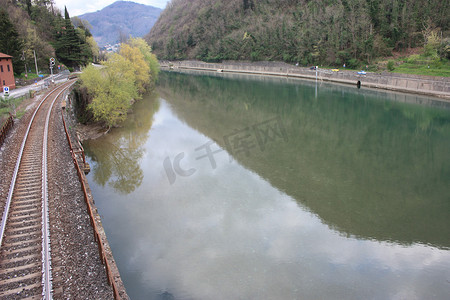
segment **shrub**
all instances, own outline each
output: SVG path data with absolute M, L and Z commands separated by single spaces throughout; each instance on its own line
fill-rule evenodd
M 292 56 L 288 53 L 284 53 L 283 56 L 283 61 L 286 62 L 291 62 L 293 61 Z
M 301 59 L 300 58 L 301 65 L 306 66 L 309 64 L 309 60 L 305 57 Z
M 10 108 L 10 110 L 13 105 L 14 107 L 14 102 L 12 101 L 16 100 L 8 96 L 4 97 L 1 97 L 0 95 L 0 108 Z
M 437 50 L 437 53 L 440 58 L 441 59 L 445 60 L 446 59 L 450 59 L 450 43 L 448 44 L 442 43 Z
M 425 38 L 426 42 L 424 48 L 424 55 L 427 56 L 432 56 L 437 55 L 437 51 L 441 43 L 441 39 L 439 36 L 439 32 L 436 30 L 434 30 L 426 34 Z
M 250 55 L 252 61 L 256 61 L 260 60 L 259 58 L 260 56 L 258 51 L 252 51 Z
M 394 67 L 395 65 L 394 61 L 390 60 L 391 61 L 388 61 L 387 65 L 387 69 L 390 71 L 392 71 L 396 68 Z
M 420 61 L 420 55 L 416 54 L 409 56 L 406 60 L 406 62 L 411 63 L 416 63 L 419 59 Z
M 340 61 L 339 65 L 340 64 L 350 60 L 352 58 L 350 58 L 351 56 L 349 52 L 345 51 L 338 51 L 337 54 L 337 56 Z
M 0 108 L 5 108 L 9 106 L 9 104 L 7 100 L 1 96 L 0 97 Z
M 360 67 L 360 62 L 356 59 L 352 58 L 354 59 L 350 59 L 347 64 L 347 67 L 351 69 L 358 69 L 359 65 Z

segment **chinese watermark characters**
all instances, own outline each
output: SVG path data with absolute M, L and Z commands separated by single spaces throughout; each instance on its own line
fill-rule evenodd
M 260 152 L 264 152 L 269 143 L 280 141 L 288 142 L 288 137 L 280 117 L 276 117 L 248 127 L 234 131 L 234 132 L 223 137 L 224 143 L 230 157 L 230 162 L 233 155 L 241 155 L 250 156 L 252 151 L 259 148 Z M 175 156 L 173 160 L 169 157 L 165 157 L 163 164 L 166 174 L 170 184 L 174 184 L 177 176 L 188 177 L 194 174 L 198 170 L 194 168 L 185 168 L 181 166 L 181 160 L 185 157 L 185 153 L 181 152 Z M 208 158 L 212 169 L 217 169 L 217 164 L 214 155 L 226 150 L 224 150 L 211 140 L 199 147 L 195 148 L 195 152 L 202 152 L 202 155 L 197 156 L 195 160 L 199 160 Z

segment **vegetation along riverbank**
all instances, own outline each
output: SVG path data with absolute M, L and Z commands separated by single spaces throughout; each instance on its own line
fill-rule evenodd
M 159 65 L 155 55 L 152 53 L 150 48 L 144 40 L 139 38 L 131 38 L 126 43 L 122 43 L 120 49 L 120 53 L 114 53 L 105 61 L 98 65 L 92 65 L 86 68 L 80 76 L 81 83 L 76 92 L 76 108 L 77 114 L 81 122 L 85 122 L 91 120 L 102 122 L 106 127 L 110 128 L 117 125 L 126 118 L 126 114 L 130 109 L 133 102 L 141 98 L 144 93 L 153 89 L 159 72 Z

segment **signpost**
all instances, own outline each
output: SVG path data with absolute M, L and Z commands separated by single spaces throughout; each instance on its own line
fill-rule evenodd
M 7 86 L 3 86 L 4 99 L 6 103 L 9 103 L 9 87 Z

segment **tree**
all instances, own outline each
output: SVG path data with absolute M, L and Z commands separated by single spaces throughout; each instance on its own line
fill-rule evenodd
M 150 68 L 145 60 L 143 55 L 140 50 L 136 47 L 132 47 L 126 43 L 121 45 L 120 55 L 128 61 L 129 67 L 133 69 L 134 79 L 137 89 L 139 93 L 143 93 L 149 85 L 150 81 Z
M 71 21 L 67 8 L 65 8 L 65 16 L 64 20 L 60 22 L 59 26 L 57 26 L 54 45 L 57 58 L 68 67 L 74 68 L 80 65 L 85 65 L 92 57 L 89 45 L 87 45 L 85 37 L 86 37 L 85 32 L 81 29 L 75 29 Z
M 31 0 L 26 0 L 27 11 L 29 16 L 31 16 L 31 6 L 32 8 Z
M 72 23 L 75 27 L 80 28 L 81 28 L 87 32 L 86 36 L 92 36 L 91 32 L 90 32 L 92 29 L 92 25 L 87 20 L 81 19 L 78 17 L 76 16 L 71 18 Z
M 88 66 L 83 72 L 80 77 L 84 86 L 88 89 L 89 93 L 93 95 L 92 103 L 89 104 L 89 108 L 93 113 L 95 120 L 102 121 L 110 128 L 115 126 L 124 120 L 131 105 L 131 100 L 136 98 L 138 95 L 134 80 L 134 70 L 125 58 L 118 54 L 113 54 L 108 61 L 104 63 L 105 68 L 99 69 L 93 66 Z
M 158 60 L 155 54 L 152 53 L 152 49 L 151 48 L 144 39 L 140 38 L 130 38 L 127 43 L 132 47 L 137 48 L 139 49 L 143 56 L 146 62 L 150 68 L 151 79 L 153 82 L 157 80 L 158 79 L 158 75 L 160 70 Z
M 254 10 L 254 5 L 253 0 L 243 0 L 243 7 L 244 11 L 249 9 Z
M 86 31 L 83 28 L 79 27 L 75 29 L 75 30 L 77 34 L 80 41 L 80 51 L 81 49 L 80 56 L 80 62 L 84 65 L 85 65 L 90 62 L 92 62 L 93 52 L 92 54 L 92 49 L 87 40 L 88 36 Z
M 8 55 L 13 56 L 13 69 L 16 74 L 20 74 L 23 70 L 23 61 L 21 60 L 23 43 L 15 27 L 11 22 L 7 13 L 2 7 L 0 10 L 0 52 L 4 53 Z
M 87 67 L 80 77 L 89 94 L 94 98 L 88 107 L 92 112 L 96 120 L 104 122 L 109 128 L 116 125 L 124 120 L 133 100 L 140 98 L 140 95 L 153 86 L 154 82 L 159 70 L 156 58 L 151 52 L 149 47 L 143 39 L 131 39 L 128 44 L 121 44 L 121 49 L 119 53 L 111 55 L 108 60 L 102 63 L 103 67 L 100 69 L 93 66 Z
M 98 45 L 94 39 L 93 36 L 89 36 L 86 38 L 86 42 L 89 46 L 91 50 L 92 56 L 92 58 L 93 62 L 97 62 L 99 58 L 100 52 Z

